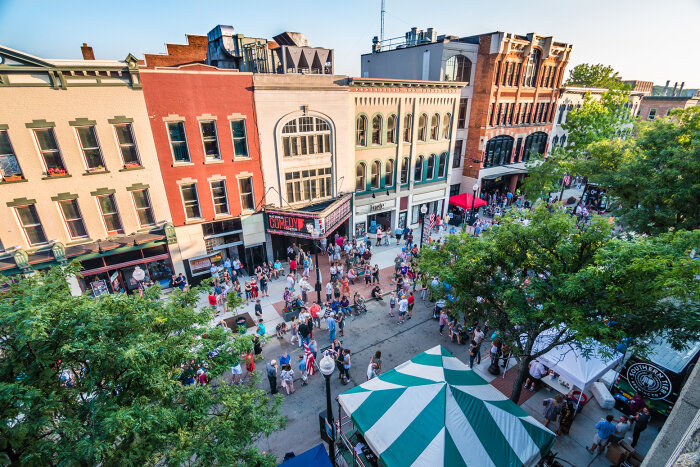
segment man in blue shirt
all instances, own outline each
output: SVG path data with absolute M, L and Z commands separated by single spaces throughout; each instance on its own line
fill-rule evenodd
M 586 447 L 589 453 L 593 454 L 596 448 L 598 448 L 599 453 L 602 453 L 609 440 L 610 435 L 614 433 L 616 428 L 613 423 L 614 417 L 613 415 L 607 415 L 605 420 L 599 421 L 595 426 L 596 432 L 594 436 L 594 443 L 590 448 Z

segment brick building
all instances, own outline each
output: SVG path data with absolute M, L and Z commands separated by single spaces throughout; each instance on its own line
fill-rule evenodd
M 219 264 L 227 257 L 240 259 L 247 267 L 265 258 L 262 215 L 258 212 L 264 198 L 264 190 L 252 87 L 252 74 L 231 70 L 224 70 L 201 64 L 150 68 L 151 57 L 147 55 L 147 62 L 140 72 L 156 150 L 179 247 L 172 255 L 176 272 L 186 272 L 191 281 L 209 277 L 210 264 Z
M 695 95 L 689 96 L 670 96 L 666 95 L 656 96 L 646 96 L 642 99 L 637 116 L 642 120 L 649 121 L 668 116 L 671 110 L 676 109 L 683 109 L 695 106 L 700 105 L 700 90 Z

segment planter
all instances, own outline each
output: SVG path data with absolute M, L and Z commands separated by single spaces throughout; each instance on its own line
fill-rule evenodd
M 22 180 L 22 175 L 10 175 L 8 176 L 3 176 L 3 180 L 6 181 L 15 181 Z
M 47 175 L 50 177 L 62 177 L 68 174 L 66 173 L 68 172 L 64 172 L 58 173 L 59 172 L 54 172 Z
M 141 165 L 137 163 L 128 163 L 130 164 L 125 164 L 124 167 L 126 169 L 132 169 L 141 167 Z

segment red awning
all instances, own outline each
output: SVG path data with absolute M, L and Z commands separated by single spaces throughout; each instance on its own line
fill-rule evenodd
M 455 205 L 464 209 L 472 209 L 472 204 L 473 196 L 468 193 L 462 193 L 462 194 L 451 196 L 449 199 L 449 203 Z M 478 208 L 487 204 L 485 201 L 477 197 L 474 201 L 473 207 Z

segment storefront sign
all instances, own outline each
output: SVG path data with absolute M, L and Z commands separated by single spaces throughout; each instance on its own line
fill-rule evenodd
M 629 383 L 634 389 L 650 399 L 664 399 L 671 393 L 672 385 L 671 381 L 664 371 L 658 367 L 649 363 L 634 363 L 627 370 L 627 379 Z
M 311 216 L 303 217 L 296 214 L 294 215 L 285 215 L 277 213 L 268 213 L 268 231 L 276 231 L 280 233 L 307 233 L 305 225 L 307 221 L 313 223 L 314 218 Z
M 373 212 L 382 211 L 384 208 L 384 203 L 378 203 L 370 205 L 369 212 Z

